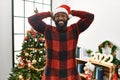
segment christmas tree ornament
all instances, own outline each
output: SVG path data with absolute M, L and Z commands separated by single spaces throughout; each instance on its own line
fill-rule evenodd
M 36 59 L 32 60 L 32 64 L 36 64 L 38 62 L 35 60 Z
M 37 38 L 35 38 L 34 41 L 37 42 Z
M 30 78 L 25 79 L 28 80 L 30 80 Z
M 18 68 L 23 68 L 25 65 L 23 61 L 21 62 L 20 62 L 18 66 L 20 67 Z
M 43 38 L 39 38 L 39 41 L 42 42 L 43 40 Z
M 24 57 L 21 57 L 21 60 L 24 61 Z
M 32 39 L 29 39 L 29 41 L 32 41 Z
M 37 50 L 37 49 L 35 49 L 34 51 L 36 54 Z
M 27 43 L 27 41 L 24 41 L 24 43 Z M 24 45 L 24 44 L 23 43 L 23 45 Z
M 28 64 L 28 68 L 31 68 L 32 65 L 30 61 Z
M 39 62 L 41 62 L 41 58 L 39 58 Z
M 44 51 L 40 51 L 40 54 L 44 53 L 42 52 Z
M 46 62 L 46 58 L 44 58 L 42 57 L 46 55 L 45 47 L 43 46 L 41 48 L 40 44 L 43 44 L 44 45 L 45 43 L 46 42 L 40 41 L 39 40 L 40 37 L 42 41 L 42 39 L 43 38 L 45 37 L 39 33 L 32 31 L 27 31 L 27 36 L 26 34 L 24 41 L 23 40 L 24 45 L 23 43 L 21 51 L 17 56 L 17 58 L 18 64 L 17 62 L 15 67 L 13 67 L 12 72 L 11 74 L 10 72 L 10 78 L 9 76 L 8 80 L 41 80 L 44 69 L 45 64 Z M 44 52 L 41 52 L 42 51 Z
M 31 44 L 31 48 L 32 47 L 35 45 Z
M 28 57 L 29 55 L 29 53 L 25 53 L 25 56 Z
M 41 48 L 43 45 L 43 43 L 40 43 Z
M 29 39 L 27 36 L 23 39 L 26 41 L 30 40 Z
M 44 47 L 46 47 L 46 44 L 44 44 Z
M 35 50 L 33 49 L 32 53 L 35 53 Z
M 24 78 L 23 77 L 22 75 L 19 75 L 19 78 L 20 80 Z
M 43 38 L 43 41 L 45 41 L 45 38 Z

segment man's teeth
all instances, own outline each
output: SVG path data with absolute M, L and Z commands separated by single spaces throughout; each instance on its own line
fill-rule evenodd
M 63 21 L 59 21 L 59 23 L 65 23 Z

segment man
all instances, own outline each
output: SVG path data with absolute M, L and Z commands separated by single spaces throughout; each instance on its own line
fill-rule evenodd
M 28 20 L 30 24 L 34 29 L 40 33 L 44 34 L 46 42 L 47 54 L 47 59 L 44 73 L 42 79 L 43 80 L 81 80 L 81 79 L 78 73 L 76 66 L 76 56 L 75 52 L 78 39 L 79 34 L 88 28 L 92 22 L 94 18 L 94 15 L 90 13 L 83 11 L 74 10 L 70 10 L 70 7 L 67 5 L 62 5 L 58 7 L 57 7 L 55 11 L 53 12 L 46 12 L 38 13 L 28 18 Z M 75 16 L 80 18 L 80 20 L 73 24 L 67 27 L 67 23 L 69 19 L 69 15 Z M 46 17 L 51 17 L 54 21 L 56 25 L 56 27 L 51 25 L 46 24 L 44 21 L 41 21 L 45 18 L 48 18 Z

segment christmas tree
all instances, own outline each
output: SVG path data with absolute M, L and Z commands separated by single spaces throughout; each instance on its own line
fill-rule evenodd
M 15 67 L 13 67 L 12 72 L 10 74 L 10 78 L 9 76 L 8 80 L 41 80 L 42 75 L 43 73 L 46 60 L 46 56 L 45 43 L 44 35 L 36 32 L 33 30 L 29 30 L 28 32 L 27 30 L 27 35 L 25 37 L 23 42 L 21 51 L 19 55 L 17 55 L 17 59 L 15 59 L 19 62 L 17 63 L 15 63 Z

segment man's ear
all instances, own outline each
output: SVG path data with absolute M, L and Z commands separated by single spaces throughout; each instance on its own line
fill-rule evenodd
M 68 21 L 70 19 L 68 16 Z

